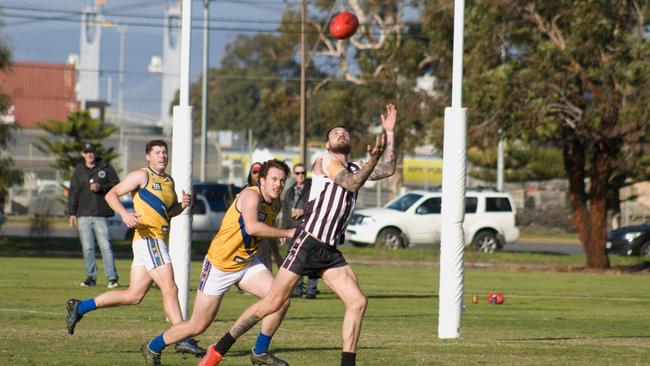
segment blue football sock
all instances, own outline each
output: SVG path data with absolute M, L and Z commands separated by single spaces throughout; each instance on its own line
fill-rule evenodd
M 257 338 L 255 346 L 253 350 L 256 355 L 260 355 L 267 352 L 272 338 L 272 336 L 269 336 L 265 335 L 261 332 L 260 332 Z
M 91 299 L 83 300 L 81 301 L 77 308 L 77 310 L 80 315 L 84 315 L 84 314 L 97 309 L 97 306 L 94 300 L 94 298 L 89 298 Z
M 164 343 L 163 334 L 165 333 L 160 333 L 162 334 L 154 338 L 149 342 L 148 346 L 151 351 L 156 353 L 160 353 L 166 346 L 165 341 Z

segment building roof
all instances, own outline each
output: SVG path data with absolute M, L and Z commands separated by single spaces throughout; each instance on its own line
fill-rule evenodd
M 77 101 L 75 89 L 76 83 L 76 71 L 74 65 L 37 62 L 16 62 L 11 64 L 10 69 L 0 72 L 0 91 L 9 96 L 13 107 L 11 112 L 17 124 L 25 128 L 37 128 L 36 122 L 50 119 L 65 120 L 70 112 L 79 109 L 79 102 Z

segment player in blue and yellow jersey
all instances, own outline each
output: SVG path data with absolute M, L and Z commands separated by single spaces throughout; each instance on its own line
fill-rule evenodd
M 276 217 L 280 211 L 280 196 L 289 172 L 288 166 L 283 162 L 276 160 L 269 160 L 262 164 L 257 185 L 246 187 L 229 207 L 224 217 L 219 231 L 212 240 L 203 265 L 191 319 L 175 324 L 168 330 L 142 346 L 142 351 L 149 364 L 159 364 L 161 351 L 168 345 L 185 338 L 198 335 L 205 331 L 215 318 L 223 296 L 234 284 L 243 291 L 261 298 L 270 290 L 274 276 L 256 256 L 259 245 L 266 242 L 260 238 L 291 238 L 295 229 L 280 229 L 273 226 Z M 289 305 L 289 301 L 285 301 L 283 307 L 262 322 L 261 331 L 251 354 L 251 361 L 255 364 L 283 366 L 288 364 L 267 352 L 272 337 L 279 326 Z
M 177 197 L 172 177 L 164 173 L 168 163 L 167 143 L 162 140 L 152 140 L 146 146 L 146 159 L 148 167 L 132 172 L 106 194 L 105 199 L 114 211 L 118 213 L 126 225 L 135 230 L 133 242 L 133 260 L 128 289 L 106 292 L 96 297 L 81 301 L 74 299 L 67 300 L 67 326 L 69 334 L 73 335 L 76 324 L 87 312 L 102 308 L 139 304 L 154 281 L 161 290 L 165 315 L 174 324 L 182 321 L 182 314 L 177 296 L 178 291 L 174 281 L 173 271 L 167 245 L 171 218 L 181 213 L 191 202 L 191 195 L 183 191 L 180 203 Z M 176 346 L 177 352 L 190 353 L 199 356 L 206 352 L 191 339 L 182 339 Z M 118 198 L 132 192 L 135 213 L 127 211 Z

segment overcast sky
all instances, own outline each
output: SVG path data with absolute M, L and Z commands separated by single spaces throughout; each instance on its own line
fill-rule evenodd
M 15 61 L 39 61 L 65 63 L 69 54 L 79 54 L 81 6 L 88 1 L 76 0 L 0 0 L 1 23 L 0 36 L 9 42 Z M 160 112 L 160 77 L 146 71 L 151 56 L 162 54 L 162 19 L 167 0 L 105 0 L 104 11 L 106 19 L 128 25 L 125 37 L 125 68 L 124 107 L 126 111 L 144 113 L 158 119 Z M 210 5 L 210 59 L 209 66 L 217 66 L 222 57 L 225 45 L 234 39 L 238 33 L 251 34 L 261 30 L 274 30 L 287 6 L 297 6 L 297 0 L 211 0 Z M 112 105 L 116 108 L 119 61 L 119 33 L 113 28 L 102 28 L 100 97 L 112 100 Z M 197 80 L 201 71 L 203 0 L 193 0 L 193 25 L 191 51 L 191 79 Z M 108 78 L 112 79 L 112 97 L 107 98 Z

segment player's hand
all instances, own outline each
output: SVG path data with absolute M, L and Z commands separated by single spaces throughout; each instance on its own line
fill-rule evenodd
M 77 225 L 77 217 L 73 215 L 69 216 L 69 225 L 72 227 L 76 227 Z
M 381 120 L 382 126 L 385 130 L 389 132 L 393 132 L 395 128 L 397 115 L 396 109 L 394 105 L 390 103 L 386 105 L 386 115 L 382 114 L 381 115 Z
M 294 234 L 296 229 L 294 228 L 290 229 L 287 229 L 286 232 L 285 237 L 290 239 L 293 238 Z
M 191 205 L 192 199 L 191 194 L 187 193 L 183 190 L 182 191 L 182 197 L 181 204 L 181 208 L 184 209 Z
M 381 136 L 377 136 L 375 145 L 372 148 L 369 144 L 367 149 L 369 154 L 371 158 L 373 158 L 377 160 L 380 158 L 383 153 L 385 148 L 386 142 L 386 135 L 384 134 L 379 135 Z
M 122 216 L 122 219 L 126 226 L 130 228 L 135 228 L 140 224 L 139 220 L 140 214 L 130 212 Z

